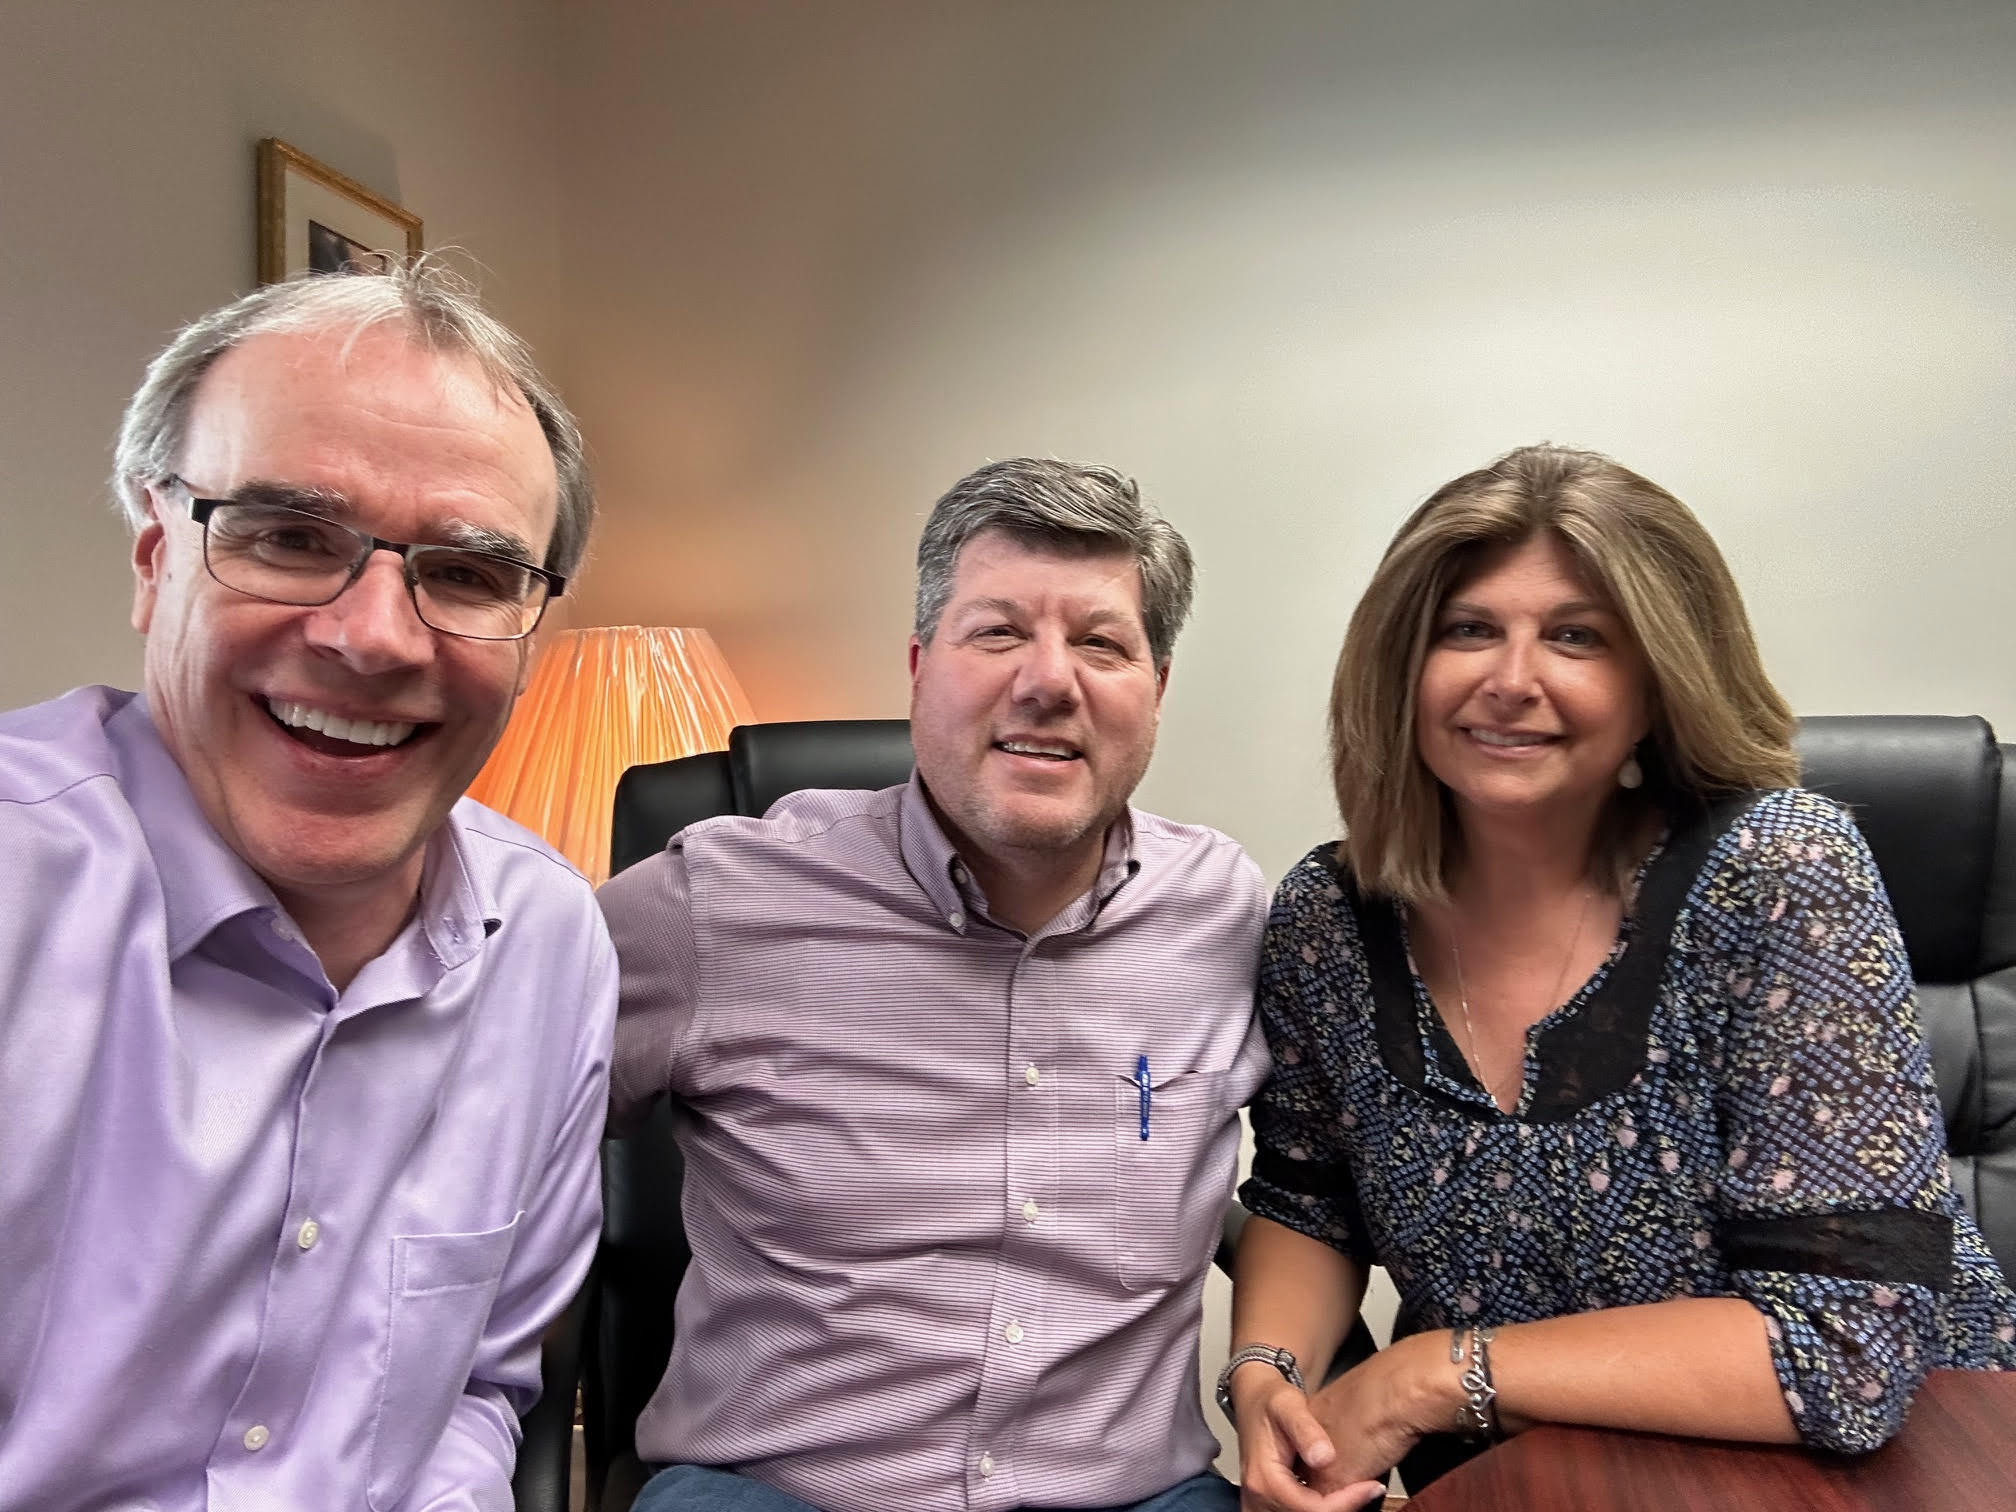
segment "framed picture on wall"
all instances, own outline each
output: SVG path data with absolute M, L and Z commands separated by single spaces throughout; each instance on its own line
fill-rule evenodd
M 416 257 L 423 249 L 422 218 L 274 137 L 261 140 L 258 151 L 258 275 L 260 283 L 271 283 L 304 271 L 333 272 L 386 256 Z

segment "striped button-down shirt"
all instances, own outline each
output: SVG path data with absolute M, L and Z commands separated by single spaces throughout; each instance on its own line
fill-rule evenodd
M 1265 895 L 1258 869 L 1228 837 L 1132 811 L 1112 828 L 1095 886 L 1033 937 L 996 924 L 913 780 L 880 793 L 808 792 L 784 800 L 764 819 L 722 818 L 698 824 L 602 890 L 623 977 L 613 1095 L 618 1122 L 662 1090 L 673 1093 L 686 1169 L 685 1216 L 694 1258 L 678 1299 L 675 1354 L 636 1434 L 646 1460 L 729 1465 L 831 1512 L 1103 1506 L 1144 1499 L 1207 1467 L 1217 1450 L 1198 1403 L 1197 1360 L 1202 1285 L 1232 1186 L 1241 1108 L 1268 1065 L 1251 1006 Z

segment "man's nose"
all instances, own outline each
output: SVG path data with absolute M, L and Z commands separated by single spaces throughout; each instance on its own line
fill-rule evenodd
M 1077 669 L 1071 650 L 1062 636 L 1037 634 L 1026 643 L 1019 658 L 1013 692 L 1017 702 L 1047 708 L 1075 704 Z
M 306 635 L 311 646 L 338 658 L 359 675 L 379 675 L 431 662 L 435 649 L 435 632 L 422 622 L 405 580 L 405 563 L 394 551 L 374 551 L 357 578 L 334 600 L 309 612 Z

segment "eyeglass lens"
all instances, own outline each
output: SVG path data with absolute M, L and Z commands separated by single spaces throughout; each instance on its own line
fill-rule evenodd
M 206 523 L 205 550 L 209 571 L 224 586 L 272 602 L 305 606 L 329 603 L 346 588 L 359 564 L 371 551 L 371 538 L 338 523 L 286 507 L 232 503 L 214 508 Z M 406 574 L 420 619 L 436 630 L 472 638 L 513 639 L 529 633 L 542 615 L 550 586 L 540 574 L 500 556 L 454 547 L 429 545 L 408 548 Z

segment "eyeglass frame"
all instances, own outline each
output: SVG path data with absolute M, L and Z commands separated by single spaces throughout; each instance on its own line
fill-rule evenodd
M 547 569 L 503 554 L 438 542 L 394 542 L 338 521 L 287 505 L 261 506 L 291 511 L 343 531 L 367 545 L 353 563 L 343 582 L 324 598 L 303 603 L 272 598 L 246 590 L 219 577 L 210 561 L 210 519 L 218 507 L 241 507 L 246 501 L 197 496 L 185 479 L 171 473 L 162 480 L 164 485 L 181 490 L 189 500 L 188 516 L 203 529 L 203 556 L 207 575 L 227 590 L 258 601 L 293 607 L 322 607 L 334 602 L 359 579 L 377 550 L 391 551 L 402 559 L 401 575 L 417 618 L 432 632 L 485 642 L 508 643 L 525 640 L 535 633 L 552 601 L 563 595 L 568 578 Z M 444 628 L 430 621 L 419 600 L 411 552 L 446 550 L 486 558 L 527 572 L 549 585 L 534 622 L 513 636 L 485 636 Z

